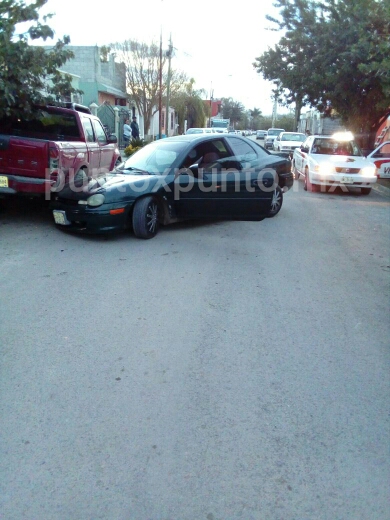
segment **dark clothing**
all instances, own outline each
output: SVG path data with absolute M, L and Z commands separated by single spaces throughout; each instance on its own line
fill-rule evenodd
M 132 120 L 130 127 L 131 126 L 132 137 L 135 138 L 139 138 L 139 127 L 136 121 Z

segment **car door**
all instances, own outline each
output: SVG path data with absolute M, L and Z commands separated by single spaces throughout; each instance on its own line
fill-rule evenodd
M 93 124 L 95 131 L 96 138 L 99 146 L 100 152 L 100 163 L 99 168 L 101 173 L 106 173 L 111 170 L 111 166 L 114 154 L 115 144 L 108 143 L 106 133 L 104 130 L 103 126 L 99 120 L 93 119 Z
M 89 158 L 89 173 L 94 176 L 98 175 L 100 166 L 100 157 L 101 155 L 99 143 L 97 141 L 94 129 L 92 123 L 91 119 L 87 117 L 81 116 L 81 120 L 84 132 Z
M 175 180 L 175 205 L 178 216 L 197 218 L 256 218 L 268 212 L 272 198 L 274 177 L 270 171 L 263 171 L 265 164 L 253 147 L 242 138 L 230 136 L 216 140 L 209 143 L 198 146 L 191 152 L 197 162 L 197 166 L 189 171 L 184 168 Z M 208 164 L 207 158 L 211 152 L 217 156 Z M 258 147 L 266 157 L 270 157 L 262 148 Z
M 370 161 L 374 162 L 378 170 L 378 174 L 379 178 L 390 178 L 390 141 L 388 141 L 379 146 L 375 151 L 371 153 L 368 157 Z
M 311 146 L 313 142 L 313 137 L 308 137 L 301 146 L 301 147 L 296 150 L 295 153 L 294 160 L 295 162 L 295 166 L 299 172 L 303 173 L 304 168 L 307 161 L 307 156 Z
M 203 141 L 191 149 L 177 171 L 173 185 L 173 203 L 177 216 L 185 218 L 213 218 L 218 217 L 225 218 L 230 210 L 225 187 L 225 175 L 219 163 L 221 159 L 230 155 L 230 151 L 227 147 L 225 140 L 221 138 L 216 139 L 211 138 Z
M 235 215 L 242 218 L 255 218 L 268 212 L 275 187 L 274 182 L 275 174 L 274 170 L 270 166 L 273 161 L 273 157 L 261 147 L 246 140 L 233 136 L 229 136 L 227 140 L 229 148 L 231 149 L 232 155 L 221 162 L 224 169 L 225 162 L 230 162 L 237 163 L 237 170 L 233 169 L 232 173 L 226 172 L 226 185 L 227 195 L 230 201 L 234 201 L 233 205 L 234 209 Z

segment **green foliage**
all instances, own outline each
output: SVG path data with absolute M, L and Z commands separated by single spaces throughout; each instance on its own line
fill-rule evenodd
M 245 109 L 242 103 L 234 100 L 231 98 L 222 98 L 222 117 L 225 119 L 230 119 L 231 126 L 236 126 L 236 124 L 244 121 L 245 117 Z
M 204 94 L 203 90 L 194 90 L 195 79 L 191 79 L 188 83 L 185 84 L 183 88 L 172 95 L 170 105 L 174 108 L 177 115 L 179 124 L 178 133 L 184 133 L 184 121 L 187 120 L 187 128 L 196 127 L 204 127 L 207 119 L 210 113 L 209 108 L 204 102 L 202 98 Z
M 310 0 L 276 0 L 275 4 L 280 10 L 281 20 L 269 17 L 284 34 L 277 45 L 257 58 L 254 66 L 263 77 L 274 82 L 276 86 L 275 95 L 287 105 L 296 104 L 298 118 L 303 104 L 315 107 L 326 114 L 332 109 L 336 111 L 345 125 L 353 131 L 362 132 L 374 129 L 390 105 L 390 3 L 376 0 L 325 0 L 321 2 Z
M 129 145 L 124 149 L 124 153 L 126 157 L 128 157 L 132 155 L 137 151 L 142 148 L 145 144 L 144 140 L 140 138 L 132 138 L 132 139 Z
M 57 101 L 73 92 L 79 92 L 71 86 L 71 75 L 60 73 L 58 69 L 74 54 L 65 47 L 70 41 L 67 36 L 60 40 L 48 52 L 41 47 L 29 45 L 29 41 L 41 38 L 45 40 L 53 38 L 54 34 L 52 30 L 46 22 L 52 15 L 43 16 L 43 24 L 39 19 L 38 11 L 48 0 L 36 0 L 28 4 L 20 0 L 3 0 L 0 4 L 0 116 L 8 115 L 12 112 L 17 115 L 27 116 L 33 104 Z M 15 34 L 18 24 L 28 27 L 23 33 Z

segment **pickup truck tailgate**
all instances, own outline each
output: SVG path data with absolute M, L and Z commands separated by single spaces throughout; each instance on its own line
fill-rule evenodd
M 36 178 L 37 177 L 42 177 L 42 174 L 49 165 L 49 141 L 23 137 L 22 139 L 15 136 L 0 135 L 0 173 L 20 175 L 20 176 Z

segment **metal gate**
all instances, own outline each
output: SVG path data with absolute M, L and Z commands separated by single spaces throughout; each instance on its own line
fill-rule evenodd
M 118 124 L 119 129 L 119 133 L 118 137 L 119 147 L 121 148 L 125 148 L 126 146 L 124 142 L 123 133 L 123 128 L 124 124 L 127 119 L 131 120 L 131 114 L 129 110 L 122 107 L 120 107 L 119 110 L 118 114 L 119 118 L 119 126 Z
M 125 120 L 131 118 L 131 114 L 129 110 L 123 107 L 117 107 L 118 111 L 113 110 L 116 108 L 107 103 L 104 103 L 98 107 L 97 111 L 97 115 L 108 132 L 108 133 L 117 135 L 119 149 L 125 147 L 123 136 L 123 127 Z M 116 128 L 115 116 L 116 111 L 118 116 L 118 128 Z

